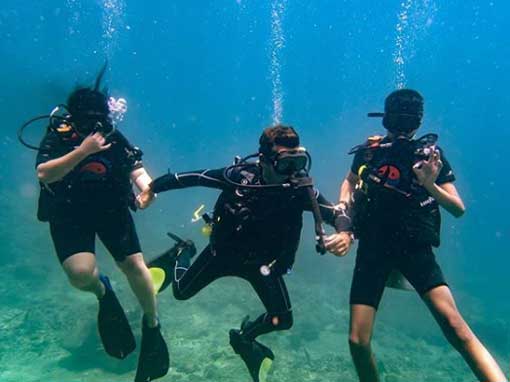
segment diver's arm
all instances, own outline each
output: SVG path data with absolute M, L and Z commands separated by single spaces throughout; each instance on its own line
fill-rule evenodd
M 177 189 L 200 186 L 218 189 L 226 189 L 229 185 L 224 178 L 224 169 L 218 169 L 214 170 L 202 170 L 190 172 L 174 173 L 169 173 L 156 179 L 149 185 L 152 192 L 157 193 Z
M 130 178 L 131 180 L 141 192 L 149 188 L 150 184 L 152 181 L 152 179 L 144 167 L 140 167 L 135 169 L 130 173 Z
M 455 217 L 461 217 L 465 212 L 465 207 L 463 202 L 454 184 L 450 182 L 439 185 L 434 183 L 425 187 L 430 195 L 446 210 Z
M 336 256 L 345 256 L 349 251 L 353 241 L 352 226 L 351 219 L 345 206 L 339 205 L 334 205 L 328 201 L 321 195 L 317 193 L 317 201 L 319 204 L 321 215 L 326 223 L 334 227 L 337 233 L 332 235 L 324 236 L 324 243 L 328 251 Z
M 319 193 L 317 193 L 317 201 L 319 204 L 321 215 L 325 222 L 331 226 L 334 227 L 337 232 L 352 232 L 352 226 L 351 217 L 349 216 L 348 209 L 344 206 L 340 204 L 338 205 L 334 205 L 330 202 L 323 196 Z
M 340 189 L 339 202 L 344 204 L 349 205 L 352 199 L 352 195 L 354 191 L 356 185 L 359 180 L 358 176 L 351 171 L 349 171 L 341 185 Z
M 438 185 L 436 181 L 443 167 L 443 164 L 439 150 L 433 152 L 428 160 L 423 160 L 417 163 L 413 166 L 413 170 L 416 175 L 419 184 L 423 186 L 436 201 L 451 214 L 456 217 L 459 217 L 463 215 L 465 211 L 465 206 L 453 183 L 447 181 Z
M 138 208 L 143 209 L 147 208 L 154 200 L 156 198 L 156 194 L 150 191 L 150 184 L 152 181 L 152 179 L 144 167 L 137 167 L 131 172 L 130 177 L 132 181 L 141 192 L 141 193 L 136 196 L 136 204 Z
M 112 144 L 105 144 L 105 139 L 100 133 L 87 136 L 80 145 L 72 151 L 58 158 L 52 159 L 37 166 L 37 176 L 40 182 L 45 183 L 52 183 L 62 179 L 64 177 L 70 172 L 83 160 L 90 155 L 97 152 L 107 150 Z

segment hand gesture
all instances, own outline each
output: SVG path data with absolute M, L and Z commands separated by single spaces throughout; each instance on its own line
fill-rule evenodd
M 326 249 L 331 253 L 336 256 L 342 257 L 346 255 L 349 251 L 352 244 L 352 238 L 351 233 L 347 232 L 342 232 L 331 235 L 325 237 L 325 241 Z
M 85 138 L 77 149 L 81 150 L 86 156 L 91 155 L 95 153 L 109 149 L 112 143 L 105 144 L 106 140 L 100 133 L 96 132 L 96 133 L 90 135 Z
M 137 194 L 136 200 L 136 204 L 139 209 L 144 209 L 148 207 L 153 201 L 155 199 L 156 195 L 150 188 L 147 188 L 138 195 Z
M 441 170 L 443 166 L 440 156 L 439 150 L 434 150 L 431 154 L 428 160 L 423 160 L 417 163 L 413 166 L 413 170 L 416 175 L 419 184 L 426 188 L 430 186 L 434 185 Z

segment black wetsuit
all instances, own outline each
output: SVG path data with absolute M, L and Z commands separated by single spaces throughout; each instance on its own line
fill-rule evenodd
M 303 210 L 311 210 L 310 200 L 305 188 L 249 189 L 235 186 L 225 180 L 224 169 L 218 169 L 165 175 L 155 180 L 152 186 L 154 192 L 197 186 L 203 186 L 222 190 L 214 208 L 213 227 L 210 242 L 190 267 L 190 259 L 183 256 L 178 257 L 173 285 L 174 294 L 177 299 L 189 299 L 206 286 L 218 278 L 226 276 L 235 276 L 243 278 L 252 285 L 265 307 L 266 312 L 245 327 L 243 333 L 251 340 L 262 334 L 277 330 L 289 329 L 292 325 L 293 319 L 290 300 L 283 277 L 293 265 L 301 234 Z M 316 191 L 316 197 L 325 222 L 335 227 L 337 231 L 350 229 L 350 219 Z M 227 171 L 228 178 L 245 185 L 262 185 L 261 170 L 257 164 L 244 167 L 237 167 Z M 262 275 L 260 268 L 275 261 L 268 276 Z
M 439 245 L 440 215 L 438 203 L 418 184 L 412 167 L 418 160 L 411 145 L 403 141 L 389 148 L 367 148 L 356 153 L 351 169 L 352 173 L 358 174 L 363 166 L 367 166 L 365 174 L 374 173 L 378 182 L 371 181 L 370 177 L 365 177 L 365 192 L 357 191 L 358 197 L 354 205 L 354 220 L 355 232 L 359 242 L 355 268 L 351 288 L 350 303 L 366 305 L 378 308 L 389 274 L 394 270 L 400 271 L 421 295 L 438 286 L 447 285 L 442 272 L 436 260 L 431 247 Z M 436 181 L 438 185 L 455 181 L 455 177 L 449 163 L 440 149 L 443 167 Z M 386 138 L 381 142 L 383 145 L 391 141 Z
M 117 262 L 122 261 L 128 256 L 140 251 L 140 245 L 129 207 L 133 205 L 133 195 L 130 174 L 133 170 L 142 167 L 140 150 L 132 146 L 120 132 L 116 131 L 106 140 L 113 145 L 107 150 L 90 155 L 81 162 L 61 180 L 47 185 L 41 184 L 38 211 L 39 220 L 49 222 L 51 234 L 59 260 L 63 262 L 72 255 L 81 252 L 95 253 L 95 239 L 96 233 Z M 36 161 L 36 165 L 61 157 L 70 152 L 83 141 L 77 134 L 63 135 L 50 129 L 43 139 Z

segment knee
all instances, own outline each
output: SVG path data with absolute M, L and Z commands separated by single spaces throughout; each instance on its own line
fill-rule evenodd
M 292 311 L 288 311 L 284 313 L 276 315 L 270 315 L 270 321 L 273 326 L 276 330 L 289 330 L 293 325 L 293 316 Z
M 71 285 L 78 289 L 85 290 L 96 282 L 97 274 L 95 268 L 77 266 L 73 268 L 68 270 L 67 273 L 68 278 Z
M 349 345 L 351 352 L 370 352 L 371 346 L 371 341 L 369 336 L 365 335 L 362 333 L 356 332 L 351 332 L 348 339 Z
M 144 261 L 142 256 L 133 255 L 128 257 L 123 261 L 117 264 L 122 271 L 127 277 L 143 277 L 147 271 L 147 267 Z

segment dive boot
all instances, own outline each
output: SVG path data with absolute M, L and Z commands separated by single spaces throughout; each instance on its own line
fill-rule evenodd
M 146 323 L 144 318 L 142 321 L 142 338 L 141 347 L 135 380 L 135 382 L 148 382 L 164 376 L 168 373 L 170 360 L 167 345 L 161 333 L 161 328 L 160 324 L 153 328 L 149 328 Z
M 136 348 L 136 344 L 134 336 L 124 311 L 117 298 L 114 292 L 110 282 L 107 276 L 101 275 L 100 278 L 105 287 L 105 295 L 99 299 L 98 329 L 104 349 L 111 356 L 116 358 L 123 359 L 128 355 Z
M 243 336 L 241 330 L 232 329 L 229 334 L 230 336 L 230 344 L 235 352 L 240 356 L 246 365 L 254 382 L 267 382 L 267 375 L 272 365 L 272 363 L 275 357 L 273 353 L 269 348 L 254 340 L 251 341 Z
M 174 269 L 178 256 L 186 253 L 191 258 L 197 253 L 196 248 L 192 240 L 184 240 L 176 235 L 169 232 L 167 235 L 177 242 L 172 248 L 171 248 L 148 263 L 148 267 L 152 277 L 155 293 L 159 293 L 166 289 L 173 281 Z

